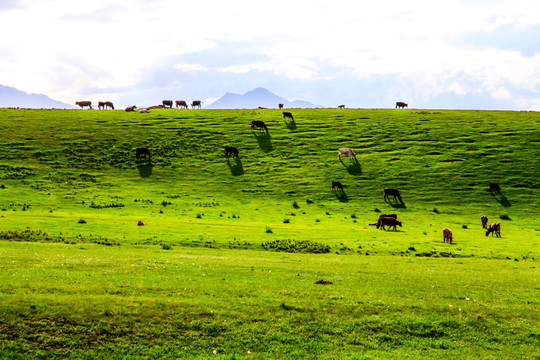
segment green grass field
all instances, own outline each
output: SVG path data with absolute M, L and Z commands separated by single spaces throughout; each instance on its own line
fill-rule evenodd
M 148 114 L 108 111 L 0 109 L 0 358 L 161 359 L 311 359 L 540 358 L 538 259 L 540 255 L 538 214 L 540 202 L 540 114 L 533 112 L 338 109 L 292 110 L 296 123 L 284 123 L 279 110 L 155 110 Z M 372 225 L 381 213 L 397 213 L 404 226 L 394 231 L 380 231 Z M 481 214 L 501 224 L 502 238 L 486 237 L 480 223 Z M 404 204 L 383 201 L 384 187 L 399 188 Z M 149 147 L 152 161 L 136 160 L 135 148 Z M 240 159 L 224 158 L 224 145 L 238 146 Z M 340 147 L 354 148 L 358 162 L 337 155 Z M 250 130 L 251 120 L 264 120 L 269 133 Z M 454 244 L 442 243 L 443 227 L 453 229 Z M 345 195 L 331 191 L 332 180 L 345 184 Z M 501 194 L 487 192 L 490 183 L 501 184 Z M 333 284 L 314 284 L 321 279 Z

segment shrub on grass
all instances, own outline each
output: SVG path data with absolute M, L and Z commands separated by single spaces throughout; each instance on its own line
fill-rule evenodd
M 329 253 L 331 249 L 329 245 L 307 240 L 302 241 L 298 241 L 293 239 L 286 239 L 281 240 L 277 240 L 264 243 L 260 245 L 266 250 L 281 252 L 300 253 Z

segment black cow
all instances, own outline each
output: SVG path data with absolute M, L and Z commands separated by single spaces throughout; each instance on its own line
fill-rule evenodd
M 105 109 L 105 102 L 100 102 L 102 101 L 98 102 L 98 108 L 99 110 L 104 109 Z
M 409 106 L 408 105 L 408 104 L 404 102 L 396 102 L 396 107 L 394 108 L 402 108 L 402 109 Z
M 144 147 L 145 148 L 137 148 L 136 151 L 136 157 L 138 160 L 143 157 L 144 157 L 145 160 L 150 160 L 150 153 L 149 149 Z
M 192 107 L 192 109 L 196 107 L 199 107 L 197 108 L 201 109 L 201 104 L 203 103 L 199 100 L 194 100 L 191 105 Z
M 387 188 L 385 188 L 384 191 L 384 200 L 387 201 L 387 200 L 389 201 L 390 196 L 392 196 L 394 200 L 399 199 L 400 202 L 403 202 L 399 192 L 397 189 Z
M 332 184 L 332 190 L 338 189 L 339 190 L 344 191 L 344 187 L 342 183 L 341 182 L 333 181 Z
M 489 186 L 489 192 L 492 193 L 500 193 L 501 191 L 500 187 L 498 183 L 490 183 Z
M 260 129 L 264 129 L 264 130 L 268 131 L 266 124 L 262 121 L 258 120 L 253 120 L 251 123 L 251 129 L 254 130 L 256 128 Z
M 278 105 L 279 109 L 283 109 L 284 105 L 283 103 L 279 103 Z
M 173 101 L 171 100 L 163 100 L 162 103 L 164 107 L 168 107 L 172 109 Z
M 482 225 L 483 229 L 488 229 L 487 225 L 488 221 L 488 218 L 484 215 L 482 215 L 481 218 Z
M 239 156 L 239 152 L 237 148 L 232 146 L 225 146 L 224 151 L 227 158 L 231 155 L 235 157 L 237 157 Z
M 293 116 L 291 112 L 284 112 L 282 113 L 283 115 L 283 119 L 290 119 L 291 121 L 295 121 L 294 120 Z

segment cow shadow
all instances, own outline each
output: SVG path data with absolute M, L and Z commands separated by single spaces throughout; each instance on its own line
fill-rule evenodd
M 512 206 L 510 202 L 506 196 L 499 192 L 490 192 L 491 196 L 505 208 L 510 207 Z
M 347 195 L 343 189 L 332 189 L 332 191 L 333 193 L 340 202 L 344 202 L 345 203 L 349 202 L 349 199 Z
M 239 176 L 244 174 L 244 171 L 242 162 L 240 158 L 235 156 L 234 158 L 233 156 L 233 160 L 231 163 L 231 160 L 228 156 L 227 161 L 227 165 L 228 165 L 232 175 L 235 176 Z
M 389 197 L 383 200 L 387 203 L 394 208 L 406 208 L 406 206 L 402 199 L 400 200 L 396 198 L 392 198 L 392 199 Z
M 152 174 L 153 165 L 148 163 L 146 164 L 141 164 L 137 165 L 138 173 L 139 171 L 139 176 L 142 178 L 147 178 L 151 176 Z
M 351 175 L 360 175 L 362 174 L 362 170 L 361 166 L 358 161 L 355 157 L 350 157 L 349 160 L 349 164 L 347 164 L 341 159 L 339 159 L 342 164 L 347 170 Z
M 293 130 L 297 129 L 297 125 L 293 118 L 289 120 L 284 119 L 284 122 L 287 127 L 289 130 Z
M 257 140 L 260 148 L 263 152 L 269 152 L 273 151 L 273 146 L 271 141 L 271 137 L 268 131 L 267 130 L 265 131 L 254 131 L 252 132 L 254 136 Z

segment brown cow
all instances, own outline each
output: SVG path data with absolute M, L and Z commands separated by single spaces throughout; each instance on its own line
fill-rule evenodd
M 408 104 L 404 102 L 396 102 L 396 108 L 402 108 L 402 109 L 409 106 L 408 105 Z
M 196 100 L 192 101 L 192 104 L 191 105 L 193 110 L 195 107 L 199 107 L 197 108 L 201 109 L 202 101 L 198 100 Z
M 98 102 L 98 108 L 99 110 L 104 109 L 105 109 L 105 102 L 100 102 L 102 101 Z
M 85 107 L 89 107 L 89 109 L 92 109 L 91 102 L 92 101 L 78 101 L 74 104 L 80 106 L 81 108 L 81 109 Z
M 496 223 L 498 222 L 491 224 L 486 232 L 486 236 L 488 236 L 490 232 L 491 233 L 493 237 L 493 234 L 496 234 L 496 237 L 501 237 L 500 228 L 500 223 Z
M 344 109 L 345 107 L 345 105 L 343 104 L 341 105 L 339 105 L 338 108 L 340 109 Z
M 293 123 L 294 121 L 294 120 L 293 116 L 291 112 L 284 112 L 282 113 L 283 115 L 283 119 L 290 119 Z
M 378 221 L 377 224 L 377 228 L 381 228 L 381 229 L 386 231 L 385 226 L 393 227 L 396 232 L 397 230 L 396 226 L 398 225 L 402 228 L 402 222 L 392 217 L 387 217 L 381 216 Z
M 112 102 L 108 101 L 106 101 L 105 104 L 105 108 L 114 110 L 114 106 Z
M 266 125 L 263 121 L 257 120 L 253 120 L 251 124 L 251 129 L 254 130 L 256 128 L 263 129 L 267 131 L 268 131 L 268 129 Z
M 176 108 L 180 107 L 181 108 L 188 109 L 188 105 L 185 100 L 176 100 L 175 102 L 175 106 Z
M 131 112 L 136 110 L 134 109 L 138 108 L 134 105 L 133 106 L 129 106 L 125 108 L 126 113 L 127 112 Z
M 283 109 L 284 105 L 283 103 L 279 103 L 278 105 L 279 109 Z
M 356 158 L 356 154 L 354 152 L 351 148 L 339 148 L 338 151 L 338 157 L 341 161 L 341 156 L 342 154 L 347 155 L 350 157 L 352 156 L 352 157 Z
M 445 228 L 442 230 L 443 234 L 443 243 L 449 242 L 447 243 L 451 244 L 453 243 L 453 234 L 451 230 L 447 228 Z

